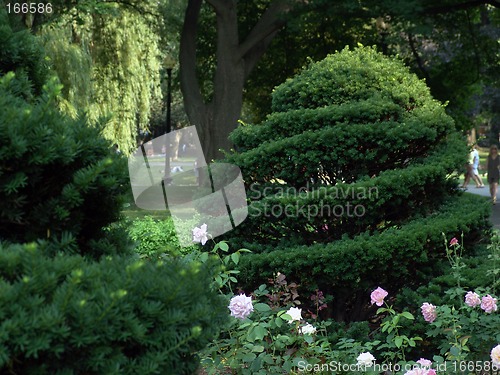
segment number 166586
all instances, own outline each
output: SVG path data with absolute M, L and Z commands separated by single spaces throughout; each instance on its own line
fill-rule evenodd
M 8 13 L 20 14 L 35 13 L 52 13 L 53 9 L 51 3 L 9 3 L 6 5 Z

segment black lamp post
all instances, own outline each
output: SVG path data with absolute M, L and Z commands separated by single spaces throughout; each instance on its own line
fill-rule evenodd
M 172 87 L 171 89 L 172 77 L 172 71 L 175 64 L 175 60 L 171 56 L 167 55 L 164 60 L 165 66 L 167 73 L 167 93 L 166 114 L 165 131 L 165 135 L 171 132 L 171 102 L 172 98 L 171 95 Z M 171 183 L 172 179 L 170 176 L 170 157 L 171 155 L 170 148 L 171 150 L 170 143 L 168 140 L 168 136 L 166 136 L 165 153 L 165 161 L 164 180 L 167 185 Z

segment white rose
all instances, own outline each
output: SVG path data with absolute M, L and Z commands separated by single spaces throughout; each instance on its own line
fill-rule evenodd
M 302 319 L 301 314 L 301 309 L 296 307 L 292 307 L 285 313 L 288 314 L 291 318 L 291 320 L 289 320 L 289 323 L 291 323 L 294 321 L 299 321 Z
M 361 353 L 357 358 L 357 363 L 358 365 L 367 367 L 372 366 L 374 361 L 375 361 L 375 357 L 370 353 L 368 352 L 364 352 L 366 353 Z
M 500 344 L 499 344 L 491 350 L 491 358 L 492 362 L 495 366 L 500 367 Z
M 200 242 L 203 246 L 208 241 L 209 235 L 207 232 L 207 224 L 203 224 L 199 227 L 201 228 L 196 227 L 192 230 L 193 238 L 193 242 Z
M 315 334 L 317 330 L 316 329 L 314 326 L 308 323 L 305 326 L 301 327 L 300 328 L 300 333 L 304 334 L 308 334 L 311 335 L 311 334 Z

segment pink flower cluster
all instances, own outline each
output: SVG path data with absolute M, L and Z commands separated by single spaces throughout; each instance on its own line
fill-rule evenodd
M 422 304 L 421 309 L 424 320 L 430 323 L 432 323 L 437 317 L 436 306 L 433 305 L 426 302 Z
M 497 299 L 488 294 L 481 298 L 477 293 L 469 291 L 465 296 L 465 304 L 473 308 L 477 306 L 480 306 L 482 310 L 483 310 L 487 313 L 491 313 L 497 310 Z

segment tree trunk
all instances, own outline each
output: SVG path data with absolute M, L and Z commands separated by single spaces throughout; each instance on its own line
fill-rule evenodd
M 290 9 L 288 2 L 280 0 L 273 1 L 244 41 L 239 44 L 238 35 L 237 0 L 206 0 L 213 8 L 217 17 L 217 49 L 216 53 L 217 63 L 214 79 L 214 94 L 212 100 L 207 103 L 203 100 L 198 80 L 196 76 L 196 40 L 198 28 L 197 24 L 199 14 L 203 0 L 189 0 L 185 16 L 180 45 L 180 71 L 181 85 L 186 111 L 191 124 L 196 126 L 207 162 L 222 158 L 221 149 L 229 151 L 232 146 L 228 139 L 229 133 L 236 128 L 241 112 L 243 101 L 243 87 L 246 79 L 277 33 L 284 24 L 284 19 L 278 16 Z

